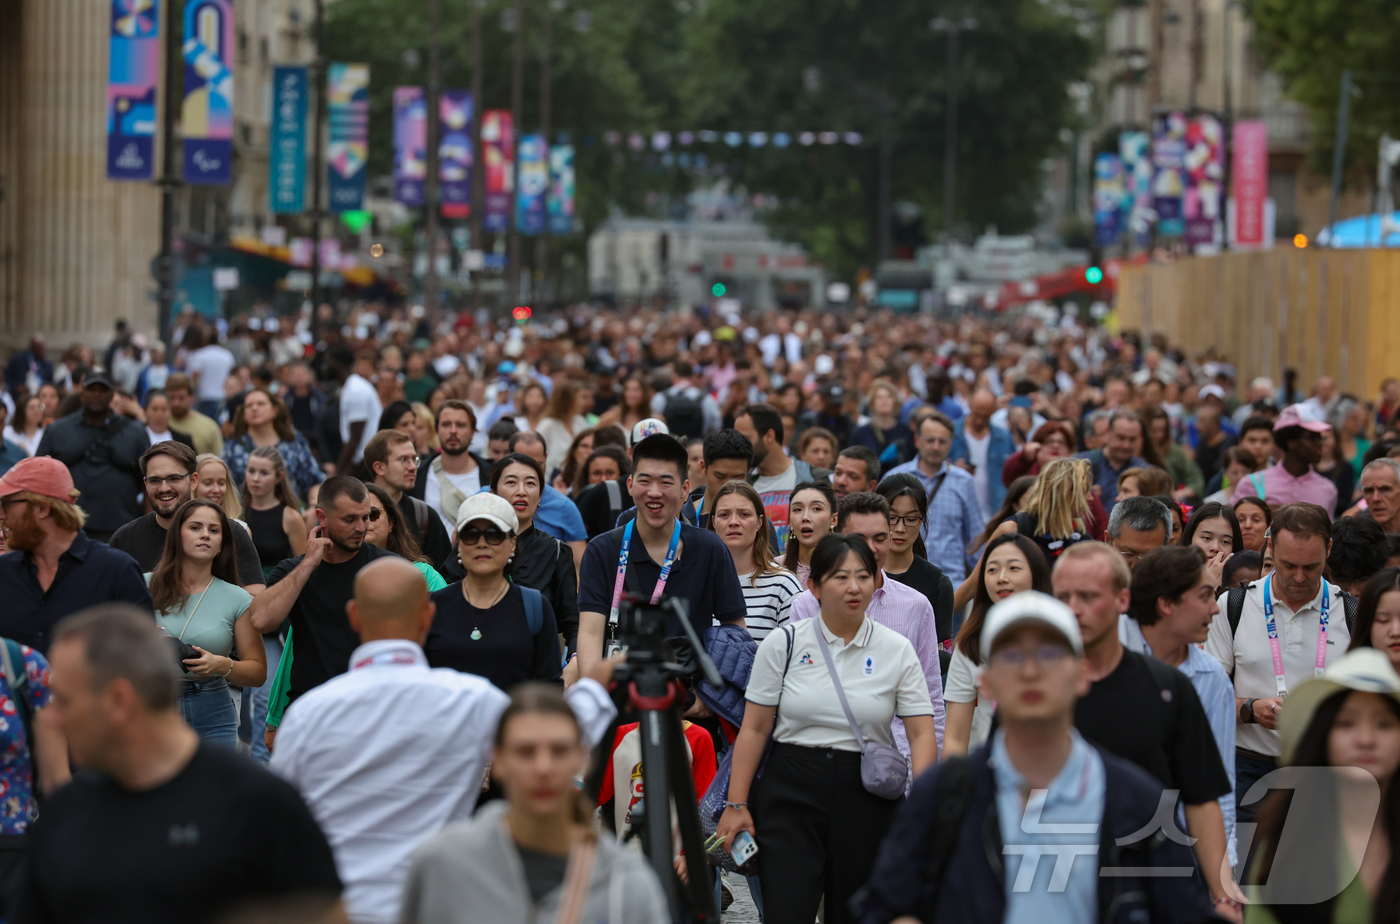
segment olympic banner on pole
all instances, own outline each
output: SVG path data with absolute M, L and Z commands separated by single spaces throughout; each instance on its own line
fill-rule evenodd
M 1266 245 L 1266 201 L 1268 193 L 1268 144 L 1266 123 L 1259 121 L 1240 121 L 1233 125 L 1233 197 L 1235 201 L 1235 243 L 1241 246 L 1262 247 Z
M 1151 185 L 1153 176 L 1150 135 L 1144 131 L 1124 131 L 1119 135 L 1119 150 L 1124 172 L 1125 197 L 1124 208 L 1126 226 L 1140 244 L 1147 241 L 1152 221 Z
M 334 62 L 328 66 L 328 128 L 329 210 L 334 214 L 362 209 L 365 189 L 365 171 L 368 149 L 368 98 L 369 64 Z
M 474 103 L 470 91 L 448 88 L 439 94 L 439 177 L 441 193 L 441 214 L 449 218 L 465 218 L 471 213 L 471 173 L 473 165 L 472 125 Z
M 184 96 L 181 120 L 184 160 L 184 182 L 195 185 L 226 185 L 230 183 L 233 127 L 233 10 L 231 0 L 187 0 L 184 10 L 184 26 L 182 52 L 184 63 Z
M 112 0 L 109 48 L 109 81 L 107 91 L 107 178 L 115 180 L 149 180 L 153 175 L 153 149 L 156 120 L 155 108 L 161 46 L 159 34 L 160 14 L 158 0 Z
M 1186 141 L 1187 119 L 1183 113 L 1171 112 L 1155 117 L 1154 125 L 1152 200 L 1157 216 L 1157 229 L 1160 236 L 1180 237 L 1185 233 L 1183 206 L 1186 187 Z
M 1209 114 L 1200 114 L 1191 118 L 1187 126 L 1185 167 L 1188 180 L 1184 204 L 1186 243 L 1193 245 L 1211 244 L 1217 241 L 1217 233 L 1222 230 L 1224 214 L 1223 204 L 1224 154 L 1223 130 L 1219 119 Z
M 546 202 L 548 217 L 548 232 L 553 235 L 570 235 L 574 229 L 575 195 L 575 184 L 574 149 L 572 145 L 555 145 L 550 148 L 549 187 Z
M 543 234 L 547 227 L 546 199 L 549 183 L 549 151 L 545 136 L 538 134 L 521 136 L 518 153 L 518 166 L 517 227 L 521 233 L 529 235 Z
M 508 230 L 515 186 L 514 167 L 515 148 L 512 115 L 510 111 L 497 109 L 483 111 L 481 131 L 482 152 L 485 174 L 484 230 L 498 233 Z
M 306 162 L 306 133 L 309 87 L 307 68 L 292 66 L 275 67 L 273 82 L 273 105 L 270 129 L 269 162 L 269 191 L 271 211 L 275 213 L 301 213 L 304 209 L 304 197 Z
M 1121 229 L 1122 206 L 1125 195 L 1123 165 L 1120 155 L 1103 152 L 1097 155 L 1095 162 L 1093 195 L 1095 230 L 1095 241 L 1098 246 L 1107 247 L 1117 242 Z
M 424 184 L 426 179 L 427 113 L 423 87 L 403 86 L 393 89 L 393 135 L 394 149 L 393 172 L 393 199 L 408 206 L 421 206 L 424 202 Z

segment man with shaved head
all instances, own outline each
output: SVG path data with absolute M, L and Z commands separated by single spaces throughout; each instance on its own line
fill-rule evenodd
M 968 414 L 956 421 L 951 448 L 948 457 L 950 463 L 963 468 L 972 474 L 979 511 L 985 521 L 1003 504 L 1006 490 L 1001 475 L 1007 459 L 1016 452 L 1016 447 L 1009 430 L 994 423 L 992 418 L 997 410 L 997 398 L 991 391 L 984 388 L 974 392 L 970 400 Z
M 410 853 L 447 823 L 468 818 L 474 809 L 499 717 L 509 702 L 508 696 L 482 677 L 429 666 L 422 649 L 436 611 L 420 571 L 404 559 L 393 557 L 371 561 L 355 574 L 354 596 L 345 607 L 349 622 L 362 641 L 350 656 L 348 671 L 305 693 L 289 706 L 278 731 L 270 767 L 298 788 L 330 842 L 345 889 L 345 907 L 355 922 L 396 922 Z M 566 693 L 590 747 L 602 736 L 616 711 L 604 688 L 614 663 L 603 662 Z

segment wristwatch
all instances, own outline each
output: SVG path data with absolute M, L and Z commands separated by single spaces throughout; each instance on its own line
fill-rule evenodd
M 1253 698 L 1247 700 L 1241 705 L 1239 717 L 1241 724 L 1254 724 L 1256 720 L 1253 713 L 1253 705 L 1257 700 Z

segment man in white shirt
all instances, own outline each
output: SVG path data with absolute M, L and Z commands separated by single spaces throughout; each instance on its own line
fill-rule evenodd
M 422 500 L 438 515 L 450 536 L 455 529 L 458 506 L 468 497 L 488 486 L 490 467 L 468 450 L 475 434 L 476 417 L 467 403 L 458 399 L 447 399 L 438 406 L 435 424 L 442 453 L 430 459 L 421 460 L 415 484 L 409 492 Z
M 348 618 L 364 642 L 352 654 L 348 671 L 298 698 L 289 708 L 280 727 L 270 767 L 298 788 L 330 842 L 345 889 L 345 902 L 350 918 L 359 924 L 388 924 L 397 920 L 409 855 L 447 823 L 469 818 L 476 803 L 499 718 L 510 698 L 483 678 L 445 668 L 429 669 L 421 647 L 436 613 L 421 573 L 402 558 L 385 558 L 367 565 L 355 577 L 355 598 L 348 604 Z M 600 739 L 617 712 L 603 687 L 615 662 L 604 662 L 566 693 L 590 747 Z
M 1279 753 L 1278 715 L 1288 691 L 1322 672 L 1326 665 L 1344 655 L 1351 641 L 1339 588 L 1323 578 L 1331 534 L 1328 512 L 1314 504 L 1296 503 L 1284 506 L 1273 516 L 1269 546 L 1274 563 L 1272 574 L 1248 587 L 1233 626 L 1229 603 L 1230 592 L 1223 594 L 1206 643 L 1206 652 L 1216 658 L 1233 677 L 1237 715 L 1236 787 L 1238 825 L 1254 820 L 1258 802 L 1248 805 L 1241 803 L 1252 784 L 1276 767 Z M 1283 677 L 1277 677 L 1274 666 L 1275 651 L 1283 667 Z M 1277 631 L 1268 631 L 1271 620 Z
M 375 374 L 377 355 L 374 350 L 362 350 L 352 356 L 347 347 L 332 348 L 327 360 L 328 371 L 341 383 L 339 406 L 339 429 L 343 444 L 336 470 L 337 474 L 352 474 L 352 467 L 362 459 L 365 447 L 376 431 L 383 409 L 377 390 L 369 378 Z
M 232 353 L 217 342 L 217 334 L 210 331 L 204 345 L 190 354 L 186 363 L 186 370 L 194 383 L 198 411 L 212 418 L 217 417 L 219 405 L 225 398 L 225 383 L 236 362 Z

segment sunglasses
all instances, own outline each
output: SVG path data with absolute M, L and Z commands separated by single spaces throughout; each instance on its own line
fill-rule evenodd
M 383 514 L 383 509 L 381 508 L 372 506 L 369 511 L 368 518 L 371 522 L 377 522 Z
M 493 527 L 484 530 L 474 527 L 463 530 L 459 535 L 459 543 L 474 547 L 483 537 L 489 546 L 499 546 L 507 539 L 507 533 L 497 528 Z

